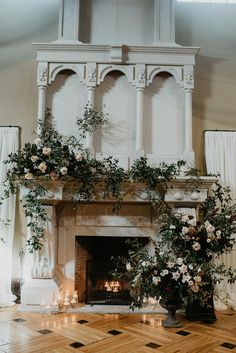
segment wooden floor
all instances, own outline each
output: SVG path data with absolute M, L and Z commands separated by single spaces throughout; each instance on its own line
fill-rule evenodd
M 17 310 L 17 306 L 10 308 L 0 308 L 0 352 L 15 353 L 60 353 L 73 352 L 96 353 L 178 353 L 236 352 L 236 313 L 217 313 L 217 321 L 212 324 L 185 321 L 184 317 L 179 316 L 183 324 L 182 328 L 165 329 L 160 325 L 164 315 L 156 314 L 82 314 L 70 314 L 66 313 L 54 315 L 22 312 Z

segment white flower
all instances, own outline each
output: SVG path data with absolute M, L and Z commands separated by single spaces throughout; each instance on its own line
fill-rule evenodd
M 77 161 L 81 161 L 83 158 L 81 154 L 77 154 L 75 157 L 75 158 Z
M 51 148 L 47 147 L 43 147 L 42 152 L 43 154 L 47 156 L 51 154 Z
M 192 280 L 189 280 L 188 283 L 191 287 L 194 283 Z
M 166 268 L 165 270 L 162 270 L 160 274 L 163 278 L 166 274 L 167 276 L 169 272 Z
M 38 156 L 33 155 L 32 157 L 31 155 L 31 160 L 33 163 L 37 161 L 38 160 Z
M 193 270 L 193 266 L 194 265 L 190 264 L 188 266 L 190 270 Z
M 192 248 L 196 251 L 200 250 L 201 248 L 201 246 L 199 242 L 194 242 L 194 245 L 193 243 Z
M 188 274 L 184 274 L 182 280 L 183 283 L 188 282 L 191 280 L 191 276 Z
M 127 263 L 126 266 L 127 271 L 130 271 L 132 268 L 130 263 Z
M 152 281 L 154 285 L 158 285 L 158 284 L 161 280 L 161 278 L 159 277 L 153 276 L 152 279 Z
M 47 166 L 45 162 L 41 162 L 38 167 L 38 168 L 42 173 L 46 173 L 45 172 L 47 168 Z
M 189 220 L 189 216 L 187 215 L 183 215 L 181 219 L 183 223 L 184 222 L 188 222 Z
M 28 172 L 28 173 L 25 174 L 25 179 L 29 180 L 33 179 L 33 174 Z
M 167 264 L 168 269 L 169 268 L 173 268 L 175 265 L 175 263 L 171 261 L 168 261 Z
M 67 167 L 63 166 L 65 167 L 60 168 L 60 171 L 62 175 L 66 175 L 67 173 Z
M 182 234 L 184 234 L 184 235 L 188 233 L 189 230 L 188 227 L 183 227 L 182 230 Z
M 207 238 L 207 242 L 210 243 L 211 241 L 211 239 L 209 238 Z
M 176 229 L 176 226 L 172 225 L 171 224 L 169 228 L 172 229 Z
M 188 223 L 189 225 L 196 226 L 197 223 L 195 218 L 193 218 L 189 220 Z
M 34 141 L 34 144 L 39 145 L 41 143 L 41 139 L 40 138 L 36 138 Z
M 213 233 L 215 231 L 215 227 L 213 226 L 209 223 L 206 228 L 207 233 Z
M 183 263 L 183 259 L 181 258 L 177 258 L 176 262 L 180 267 Z
M 184 264 L 182 264 L 180 268 L 179 268 L 181 273 L 186 273 L 187 271 L 187 266 Z
M 180 275 L 180 273 L 178 272 L 173 272 L 172 274 L 172 278 L 176 280 L 177 281 L 179 279 Z
M 216 232 L 217 239 L 220 239 L 221 237 L 221 232 L 222 231 L 218 230 Z

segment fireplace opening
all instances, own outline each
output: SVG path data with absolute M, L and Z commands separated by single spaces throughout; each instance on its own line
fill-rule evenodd
M 132 301 L 130 294 L 128 281 L 112 278 L 111 272 L 115 269 L 115 265 L 111 258 L 122 255 L 126 256 L 128 251 L 126 241 L 129 237 L 82 236 L 76 236 L 76 262 L 75 285 L 75 289 L 78 291 L 79 301 L 91 305 L 99 304 L 126 305 L 130 305 Z M 144 245 L 148 242 L 148 238 L 139 238 Z

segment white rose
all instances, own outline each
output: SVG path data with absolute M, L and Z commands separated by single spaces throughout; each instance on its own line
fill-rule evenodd
M 163 278 L 166 274 L 167 276 L 169 272 L 166 268 L 165 270 L 162 270 L 160 274 Z
M 130 263 L 127 263 L 126 266 L 127 271 L 130 271 L 132 268 Z
M 190 264 L 188 266 L 190 270 L 193 270 L 193 266 L 194 265 Z
M 179 266 L 183 264 L 183 259 L 181 258 L 177 258 L 176 262 Z
M 63 166 L 65 167 L 60 168 L 60 171 L 62 175 L 66 175 L 67 173 L 67 167 Z
M 33 179 L 33 174 L 28 172 L 28 173 L 25 174 L 25 179 L 29 180 Z
M 42 152 L 43 154 L 47 156 L 51 154 L 51 148 L 47 147 L 43 147 Z
M 32 157 L 31 155 L 31 160 L 33 163 L 37 161 L 38 160 L 38 156 L 33 155 Z
M 172 225 L 171 224 L 169 228 L 172 229 L 176 229 L 176 226 Z
M 182 234 L 184 234 L 184 235 L 188 233 L 189 229 L 187 227 L 183 227 L 182 230 Z

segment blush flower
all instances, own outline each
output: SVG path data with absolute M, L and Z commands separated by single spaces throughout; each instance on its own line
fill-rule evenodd
M 45 162 L 41 162 L 38 167 L 39 170 L 43 173 L 45 173 L 47 168 L 47 166 Z

